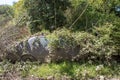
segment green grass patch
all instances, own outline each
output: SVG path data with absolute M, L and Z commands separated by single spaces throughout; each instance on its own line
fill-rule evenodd
M 102 76 L 100 75 L 107 77 L 119 77 L 120 75 L 120 64 L 118 63 L 112 63 L 111 65 L 107 65 L 98 63 L 91 63 L 87 62 L 82 63 L 81 61 L 81 63 L 75 62 L 70 62 L 64 61 L 66 62 L 54 63 L 45 63 L 41 64 L 38 62 L 33 62 L 35 63 L 29 62 L 23 62 L 21 63 L 19 62 L 15 64 L 12 64 L 7 62 L 1 63 L 2 65 L 0 67 L 0 74 L 4 73 L 6 71 L 15 71 L 20 72 L 21 75 L 20 76 L 24 77 L 31 76 L 40 77 L 47 78 L 49 76 L 54 76 L 57 80 L 61 80 L 59 79 L 63 76 L 66 76 L 70 78 L 78 80 L 82 79 L 84 80 L 84 78 L 96 78 L 98 76 Z
M 31 75 L 39 77 L 55 76 L 55 77 L 59 78 L 64 75 L 75 79 L 79 79 L 83 77 L 86 77 L 93 78 L 97 76 L 102 75 L 109 77 L 118 76 L 120 76 L 120 65 L 118 64 L 112 65 L 110 66 L 102 64 L 96 64 L 82 63 L 82 64 L 74 62 L 63 62 L 61 63 L 52 63 L 46 64 L 36 65 L 32 65 L 31 69 L 29 69 L 29 75 Z

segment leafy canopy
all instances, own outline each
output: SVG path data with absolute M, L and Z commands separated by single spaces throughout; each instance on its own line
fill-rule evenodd
M 66 18 L 64 14 L 65 10 L 68 10 L 66 9 L 70 8 L 71 4 L 70 4 L 69 0 L 34 0 L 36 1 L 30 0 L 24 0 L 24 6 L 27 12 L 29 17 L 30 25 L 31 32 L 35 32 L 39 31 L 43 28 L 51 30 L 56 28 L 59 27 L 64 26 L 66 23 Z M 41 25 L 43 26 L 40 26 Z

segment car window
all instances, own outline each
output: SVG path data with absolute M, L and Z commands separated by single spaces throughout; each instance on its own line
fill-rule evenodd
M 43 37 L 40 37 L 40 42 L 44 48 L 45 47 L 48 45 L 48 41 L 47 38 Z

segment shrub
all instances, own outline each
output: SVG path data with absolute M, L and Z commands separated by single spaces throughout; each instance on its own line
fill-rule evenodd
M 104 26 L 101 28 L 96 28 L 97 32 L 98 30 L 100 34 L 100 37 L 98 37 L 86 32 L 71 32 L 71 31 L 67 29 L 63 29 L 55 31 L 51 34 L 46 37 L 48 37 L 50 42 L 49 44 L 50 52 L 52 56 L 53 60 L 81 60 L 81 59 L 84 60 L 89 60 L 93 59 L 100 60 L 104 61 L 104 59 L 108 60 L 114 52 L 114 46 L 110 45 L 112 44 L 110 37 L 109 27 L 108 29 L 108 27 L 104 28 Z M 107 25 L 108 24 L 104 25 L 107 26 Z
M 119 56 L 120 54 L 120 23 L 116 23 L 119 21 L 116 21 L 116 22 L 112 28 L 111 34 L 111 38 L 115 47 L 118 54 Z
M 72 54 L 74 50 L 77 45 L 75 39 L 74 40 L 74 35 L 72 34 L 73 33 L 66 29 L 60 29 L 62 30 L 57 30 L 55 31 L 51 34 L 47 36 L 49 39 L 50 44 L 49 42 L 50 53 L 53 53 L 50 55 L 55 56 L 51 58 L 54 60 L 55 62 L 55 60 L 59 60 L 60 59 L 61 60 L 62 59 L 66 60 L 64 59 L 69 59 L 70 60 L 72 56 L 71 52 Z
M 87 58 L 88 60 L 88 56 L 90 56 L 91 55 L 92 57 L 91 53 L 94 53 L 95 50 L 94 45 L 96 39 L 94 38 L 96 37 L 91 34 L 85 33 L 87 32 L 80 32 L 78 33 L 74 32 L 69 31 L 71 30 L 64 29 L 60 29 L 62 30 L 57 30 L 50 34 L 49 34 L 50 33 L 46 31 L 42 31 L 46 34 L 48 34 L 50 35 L 45 36 L 49 39 L 49 43 L 48 47 L 50 54 L 50 58 L 51 56 L 52 61 L 67 60 L 73 61 L 74 60 L 85 59 Z M 32 36 L 38 35 L 41 34 L 39 33 Z
M 29 32 L 26 27 L 20 27 L 22 28 L 17 27 L 12 24 L 7 24 L 9 25 L 5 25 L 7 26 L 1 30 L 0 31 L 0 60 L 1 58 L 4 59 L 2 58 L 7 57 L 5 56 L 9 54 L 5 52 L 7 51 L 5 50 L 10 50 L 11 52 L 12 46 L 13 45 L 16 43 L 16 40 L 20 40 L 21 38 L 25 38 L 24 37 L 29 35 Z M 13 55 L 11 54 L 10 54 L 11 56 Z
M 50 33 L 47 31 L 42 31 L 46 34 L 49 34 L 45 37 L 47 37 L 49 42 L 48 47 L 49 51 L 49 55 L 48 55 L 52 61 L 59 61 L 63 60 L 76 61 L 87 61 L 91 60 L 98 61 L 109 61 L 110 57 L 111 59 L 112 54 L 114 54 L 115 50 L 113 45 L 112 44 L 110 35 L 111 33 L 110 34 L 110 29 L 111 27 L 107 24 L 102 27 L 96 28 L 95 27 L 95 32 L 99 32 L 99 36 L 95 36 L 92 34 L 85 32 L 73 32 L 67 29 L 64 29 L 56 30 L 52 33 Z M 40 34 L 39 32 L 38 34 L 34 34 L 36 35 Z

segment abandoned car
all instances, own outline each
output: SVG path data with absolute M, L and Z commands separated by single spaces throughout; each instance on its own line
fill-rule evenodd
M 53 61 L 62 60 L 60 59 L 65 60 L 69 60 L 74 58 L 72 57 L 75 57 L 79 52 L 79 46 L 73 49 L 66 50 L 62 48 L 59 48 L 52 52 L 51 51 L 49 46 L 48 48 L 49 41 L 46 37 L 42 36 L 35 36 L 31 37 L 28 39 L 24 41 L 22 41 L 16 45 L 15 45 L 13 49 L 7 51 L 7 56 L 6 56 L 8 60 L 13 61 L 11 62 L 19 61 L 23 60 L 22 61 L 30 60 L 31 61 L 35 61 L 46 62 Z
M 47 57 L 49 52 L 47 47 L 48 43 L 48 40 L 43 36 L 34 36 L 32 37 L 31 37 L 25 41 L 23 41 L 14 46 L 13 49 L 9 50 L 7 50 L 7 57 L 6 55 L 7 59 L 8 59 L 13 62 L 19 60 L 27 61 L 26 60 L 34 61 L 38 60 L 43 61 L 45 60 L 45 57 Z

